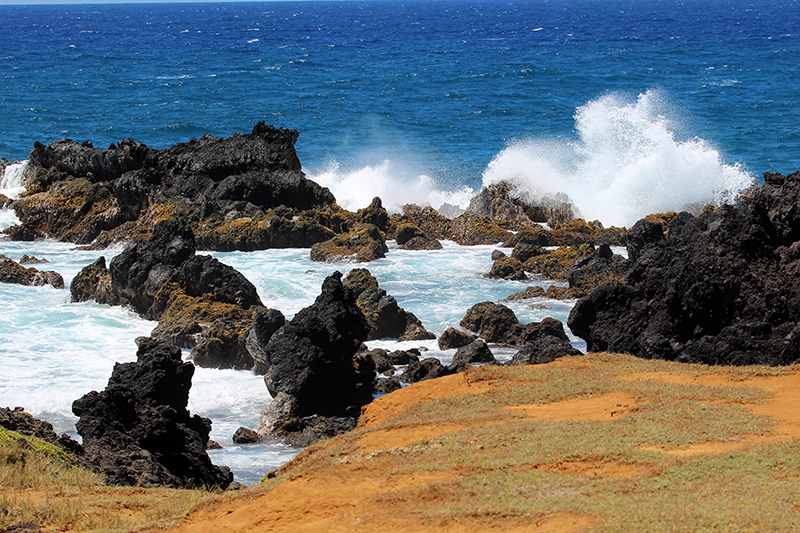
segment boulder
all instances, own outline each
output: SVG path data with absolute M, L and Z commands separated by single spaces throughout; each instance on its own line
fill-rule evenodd
M 448 328 L 438 339 L 438 346 L 440 350 L 457 349 L 467 345 L 478 338 L 474 335 L 470 334 L 454 328 Z
M 417 361 L 411 361 L 408 365 L 405 371 L 400 377 L 400 381 L 410 383 L 414 383 L 428 379 L 432 379 L 448 375 L 450 372 L 447 367 L 443 366 L 440 360 L 434 357 L 430 357 Z
M 429 236 L 412 223 L 403 223 L 398 226 L 395 232 L 395 239 L 400 249 L 413 250 L 435 250 L 442 249 L 441 243 L 437 240 Z
M 239 427 L 234 434 L 232 438 L 233 443 L 238 444 L 250 444 L 258 442 L 262 440 L 262 437 L 254 430 L 247 428 L 243 427 Z
M 479 337 L 487 342 L 511 346 L 523 345 L 545 337 L 553 337 L 563 340 L 568 341 L 561 322 L 555 319 L 548 317 L 539 322 L 534 322 L 527 324 L 521 324 L 512 310 L 504 305 L 490 302 L 481 302 L 470 308 L 460 324 L 464 328 L 477 333 Z
M 494 261 L 490 271 L 484 275 L 484 277 L 497 279 L 518 280 L 524 280 L 528 279 L 525 273 L 523 263 L 517 259 L 512 257 L 503 257 Z
M 474 364 L 479 363 L 487 364 L 488 363 L 496 364 L 497 362 L 489 348 L 482 339 L 477 339 L 472 342 L 458 349 L 455 354 L 452 363 L 448 367 L 449 373 L 463 372 L 469 368 Z
M 326 417 L 359 417 L 361 407 L 372 400 L 372 385 L 375 374 L 373 359 L 358 353 L 362 343 L 367 337 L 370 327 L 357 305 L 354 293 L 341 283 L 341 273 L 336 272 L 325 279 L 321 293 L 312 305 L 299 311 L 292 320 L 271 336 L 264 350 L 268 367 L 265 377 L 265 383 L 274 400 L 262 416 L 261 433 L 269 433 L 280 420 L 301 419 L 315 415 Z
M 529 328 L 527 341 L 507 364 L 512 365 L 546 364 L 564 356 L 579 356 L 583 354 L 571 345 L 560 321 L 547 317 L 535 326 Z
M 213 487 L 225 488 L 232 482 L 233 476 L 228 468 L 213 465 L 206 452 L 211 423 L 209 419 L 191 415 L 186 408 L 194 369 L 194 365 L 181 361 L 181 351 L 177 346 L 147 338 L 139 338 L 136 363 L 116 363 L 106 389 L 100 392 L 92 391 L 73 403 L 72 410 L 79 419 L 76 425 L 78 433 L 82 436 L 87 459 L 94 469 L 102 473 L 108 485 L 131 485 L 147 487 L 167 486 L 184 488 Z
M 52 271 L 40 271 L 34 267 L 27 268 L 23 266 L 2 254 L 0 254 L 0 282 L 34 286 L 50 285 L 57 289 L 64 289 L 64 283 L 63 278 L 59 273 Z
M 699 216 L 681 213 L 672 218 L 667 238 L 660 223 L 639 222 L 632 229 L 629 244 L 633 263 L 624 281 L 604 284 L 579 301 L 571 312 L 568 324 L 575 334 L 586 340 L 589 350 L 627 352 L 640 357 L 715 364 L 790 364 L 800 361 L 800 284 L 795 281 L 800 270 L 800 217 L 796 206 L 800 203 L 800 171 L 788 176 L 765 173 L 763 186 L 739 197 L 737 204 L 705 209 Z

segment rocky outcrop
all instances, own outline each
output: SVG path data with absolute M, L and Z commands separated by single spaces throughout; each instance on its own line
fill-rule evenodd
M 218 138 L 208 135 L 160 151 L 128 139 L 104 149 L 64 139 L 45 145 L 37 142 L 31 152 L 25 176 L 27 192 L 12 205 L 22 223 L 5 231 L 14 239 L 29 240 L 45 236 L 81 244 L 96 242 L 98 246 L 129 240 L 146 240 L 155 224 L 168 218 L 180 217 L 187 221 L 204 246 L 227 250 L 309 245 L 331 238 L 331 230 L 306 224 L 295 228 L 295 218 L 305 211 L 334 205 L 335 201 L 330 191 L 305 178 L 294 149 L 298 134 L 295 130 L 277 129 L 259 122 L 249 134 Z
M 65 287 L 63 278 L 59 273 L 52 271 L 40 271 L 34 267 L 27 268 L 0 253 L 0 282 L 5 283 L 11 283 L 23 285 L 38 286 L 50 285 L 57 289 L 62 289 Z
M 576 350 L 571 346 L 560 321 L 549 317 L 539 322 L 534 322 L 527 324 L 521 324 L 512 310 L 504 305 L 487 302 L 482 302 L 470 307 L 460 325 L 464 328 L 477 333 L 480 338 L 487 342 L 512 346 L 521 346 L 529 344 L 542 345 L 557 347 L 562 355 L 576 355 Z
M 424 208 L 412 204 L 404 206 L 402 214 L 391 215 L 389 223 L 389 234 L 394 235 L 398 228 L 405 224 L 411 224 L 415 226 L 425 235 L 432 239 L 453 241 L 462 245 L 476 245 L 495 244 L 509 240 L 513 235 L 498 225 L 496 221 L 487 216 L 482 216 L 469 212 L 463 214 L 451 220 L 443 216 L 430 206 Z
M 496 220 L 508 229 L 517 230 L 527 226 L 534 226 L 538 223 L 546 223 L 552 226 L 563 223 L 567 223 L 574 219 L 574 204 L 564 195 L 559 195 L 555 197 L 532 200 L 526 198 L 527 194 L 506 181 L 502 181 L 484 187 L 470 202 L 467 211 L 483 216 L 487 216 Z
M 567 323 L 575 334 L 586 340 L 589 350 L 627 352 L 641 357 L 713 364 L 788 364 L 800 361 L 800 285 L 796 281 L 800 272 L 800 219 L 797 208 L 800 203 L 800 172 L 788 176 L 766 173 L 762 187 L 741 197 L 736 204 L 706 210 L 698 216 L 680 212 L 672 221 L 666 238 L 659 222 L 641 222 L 632 228 L 629 256 L 635 260 L 623 283 L 615 282 L 602 285 L 577 303 Z
M 524 227 L 504 243 L 504 247 L 515 247 L 521 243 L 542 246 L 561 246 L 578 247 L 584 244 L 590 244 L 597 246 L 604 243 L 610 245 L 625 246 L 627 231 L 623 228 L 612 227 L 606 228 L 598 221 L 587 222 L 581 219 L 575 219 L 569 222 L 556 225 L 553 229 L 549 230 L 539 227 Z
M 514 365 L 545 364 L 566 356 L 579 356 L 583 354 L 571 345 L 560 321 L 547 317 L 533 327 L 529 327 L 526 337 L 526 342 L 507 364 Z
M 399 306 L 395 298 L 387 294 L 384 290 L 380 289 L 377 281 L 367 269 L 359 268 L 350 271 L 342 283 L 356 295 L 358 308 L 362 311 L 370 327 L 367 340 L 387 338 L 397 339 L 401 341 L 436 339 L 435 334 L 426 330 L 419 319 L 412 313 L 405 310 Z
M 82 436 L 87 458 L 92 467 L 104 475 L 106 483 L 110 485 L 134 485 L 146 487 L 162 486 L 188 488 L 207 487 L 226 487 L 234 480 L 229 468 L 214 466 L 205 451 L 212 422 L 196 415 L 192 416 L 186 409 L 194 368 L 193 364 L 181 362 L 181 351 L 177 346 L 147 338 L 139 338 L 136 362 L 116 364 L 106 388 L 100 392 L 92 391 L 73 403 L 72 412 L 80 418 L 76 425 L 78 433 Z
M 311 248 L 311 253 L 310 257 L 312 261 L 329 262 L 366 262 L 385 257 L 388 250 L 383 233 L 373 224 L 358 223 L 347 233 L 335 237 L 327 241 L 315 244 Z
M 192 357 L 198 365 L 206 367 L 248 369 L 253 368 L 255 363 L 247 347 L 248 334 L 256 314 L 264 310 L 255 288 L 240 272 L 210 256 L 195 255 L 195 244 L 192 230 L 171 218 L 156 225 L 149 240 L 143 243 L 134 243 L 113 259 L 106 270 L 104 257 L 81 270 L 76 276 L 70 288 L 73 301 L 95 300 L 99 303 L 129 306 L 146 319 L 160 321 L 151 334 L 156 338 L 174 343 L 181 347 L 192 348 Z
M 339 426 L 341 418 L 357 419 L 362 406 L 372 401 L 372 386 L 375 375 L 373 360 L 358 353 L 370 330 L 369 324 L 358 307 L 353 292 L 342 284 L 341 273 L 336 272 L 324 280 L 321 293 L 312 305 L 299 311 L 296 316 L 270 337 L 267 345 L 263 348 L 266 370 L 265 383 L 274 400 L 262 415 L 262 422 L 259 432 L 281 435 L 288 432 L 301 434 L 309 428 L 322 423 L 317 417 L 329 418 L 334 426 Z

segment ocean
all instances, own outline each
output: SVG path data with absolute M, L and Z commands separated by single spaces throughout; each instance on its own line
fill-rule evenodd
M 529 195 L 568 194 L 584 218 L 627 227 L 646 214 L 730 197 L 768 171 L 789 173 L 800 169 L 800 8 L 797 0 L 410 0 L 0 6 L 0 157 L 24 162 L 34 143 L 70 138 L 103 147 L 128 137 L 159 149 L 208 133 L 218 136 L 250 131 L 257 120 L 300 131 L 297 150 L 306 175 L 331 189 L 341 206 L 355 211 L 379 195 L 392 213 L 407 203 L 465 206 L 482 185 L 508 179 Z M 57 430 L 75 434 L 71 402 L 90 390 L 104 388 L 114 363 L 135 359 L 134 339 L 155 327 L 126 310 L 89 303 L 70 304 L 67 291 L 2 284 L 0 288 L 0 405 L 20 406 L 53 423 Z M 531 283 L 547 285 L 549 280 L 514 281 L 486 280 L 492 247 L 463 247 L 447 242 L 440 252 L 410 252 L 392 248 L 386 258 L 366 265 L 388 292 L 437 334 L 456 324 L 473 303 L 501 299 Z M 251 484 L 298 452 L 276 442 L 240 448 L 230 441 L 238 426 L 256 427 L 260 411 L 270 400 L 262 379 L 248 372 L 197 369 L 190 398 L 190 411 L 213 419 L 212 437 L 224 446 L 211 459 L 232 467 L 238 481 Z M 264 303 L 290 316 L 313 301 L 326 274 L 355 266 L 310 263 L 308 249 L 212 254 L 243 272 L 257 287 Z M 50 242 L 18 243 L 0 240 L 0 252 L 16 260 L 26 253 L 50 260 L 40 268 L 59 271 L 67 281 L 102 253 L 74 251 L 69 244 Z M 573 303 L 542 300 L 511 305 L 523 322 L 553 316 L 564 321 Z M 0 192 L 13 197 L 21 192 L 16 164 L 1 175 Z M 435 341 L 421 344 L 446 362 L 453 352 L 438 352 Z M 0 211 L 0 229 L 14 223 L 13 212 Z M 375 341 L 370 346 L 398 347 L 394 341 Z M 121 249 L 103 251 L 108 260 Z M 501 360 L 514 352 L 497 350 Z

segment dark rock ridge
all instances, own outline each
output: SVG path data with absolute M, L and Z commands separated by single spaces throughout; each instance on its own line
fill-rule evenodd
M 336 201 L 330 191 L 305 178 L 294 148 L 299 133 L 293 130 L 276 129 L 261 122 L 254 126 L 252 133 L 221 138 L 208 135 L 162 150 L 153 149 L 128 138 L 105 149 L 64 139 L 45 145 L 37 142 L 30 154 L 25 179 L 27 192 L 12 204 L 22 223 L 5 231 L 15 240 L 30 240 L 44 236 L 82 244 L 94 242 L 99 247 L 121 241 L 145 240 L 156 223 L 169 217 L 180 217 L 188 222 L 204 249 L 245 250 L 307 245 L 333 237 L 331 230 L 306 222 L 298 225 L 293 218 L 305 211 L 333 205 Z
M 57 289 L 63 289 L 65 285 L 62 277 L 59 273 L 52 271 L 41 271 L 33 267 L 27 268 L 16 262 L 4 255 L 0 253 L 0 282 L 36 286 L 50 285 Z
M 358 307 L 364 314 L 370 326 L 367 340 L 387 338 L 395 338 L 401 341 L 435 339 L 435 334 L 425 329 L 419 319 L 412 313 L 405 310 L 399 306 L 395 298 L 387 294 L 385 290 L 380 289 L 377 281 L 367 269 L 359 268 L 350 271 L 342 283 L 355 294 Z
M 791 364 L 800 361 L 800 216 L 800 171 L 788 176 L 766 172 L 763 186 L 741 196 L 734 205 L 706 209 L 697 217 L 682 212 L 671 220 L 667 238 L 660 222 L 639 221 L 631 230 L 629 237 L 629 256 L 635 260 L 623 283 L 615 282 L 602 285 L 577 303 L 567 323 L 574 333 L 587 341 L 589 350 L 627 352 L 640 357 L 715 364 Z
M 196 364 L 204 367 L 250 369 L 255 363 L 247 348 L 247 336 L 257 313 L 265 311 L 254 287 L 240 272 L 210 256 L 196 255 L 193 231 L 173 218 L 155 225 L 149 241 L 131 244 L 106 267 L 104 257 L 83 269 L 75 277 L 70 288 L 73 301 L 95 300 L 99 303 L 129 306 L 146 319 L 160 321 L 152 334 L 156 338 L 169 341 L 185 348 L 192 348 L 192 357 Z
M 362 406 L 371 402 L 375 369 L 373 360 L 359 353 L 362 343 L 368 336 L 370 326 L 357 304 L 354 292 L 342 284 L 340 271 L 325 278 L 321 292 L 312 305 L 300 311 L 271 336 L 263 350 L 266 370 L 265 383 L 274 400 L 262 414 L 260 433 L 284 436 L 292 440 L 291 434 L 298 438 L 308 431 L 322 437 L 329 433 L 323 427 L 349 427 L 350 423 L 343 419 L 357 420 Z
M 186 408 L 194 367 L 191 363 L 182 362 L 180 349 L 174 345 L 149 338 L 139 338 L 136 363 L 116 364 L 106 388 L 102 392 L 92 391 L 73 403 L 72 412 L 80 418 L 76 425 L 78 433 L 82 436 L 87 459 L 96 470 L 104 474 L 106 483 L 110 485 L 137 485 L 145 487 L 163 486 L 189 488 L 204 487 L 226 487 L 234 480 L 229 468 L 214 466 L 205 451 L 212 422 L 208 419 L 190 415 Z

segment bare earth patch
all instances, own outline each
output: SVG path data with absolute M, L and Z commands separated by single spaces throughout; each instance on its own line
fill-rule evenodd
M 174 530 L 178 532 L 258 531 L 281 532 L 473 532 L 484 531 L 569 533 L 647 531 L 800 531 L 800 516 L 793 502 L 800 500 L 800 485 L 795 474 L 800 465 L 800 375 L 795 368 L 777 370 L 764 368 L 722 369 L 640 360 L 624 355 L 593 354 L 530 367 L 477 369 L 463 374 L 419 383 L 380 398 L 365 408 L 358 430 L 311 447 L 266 484 L 196 508 Z

